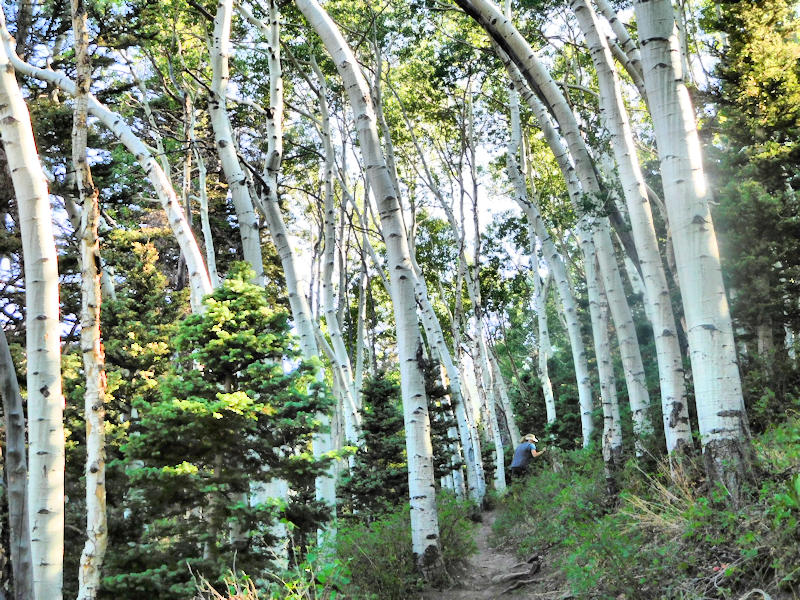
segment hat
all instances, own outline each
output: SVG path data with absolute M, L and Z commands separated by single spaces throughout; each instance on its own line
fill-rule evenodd
M 525 435 L 523 439 L 530 442 L 534 442 L 534 443 L 539 441 L 537 437 L 534 434 L 530 433 Z

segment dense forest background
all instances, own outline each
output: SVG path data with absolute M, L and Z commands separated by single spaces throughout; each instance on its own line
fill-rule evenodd
M 584 598 L 795 598 L 800 594 L 800 143 L 800 5 L 792 0 L 525 0 L 498 5 L 488 0 L 282 1 L 31 0 L 2 3 L 0 82 L 0 363 L 5 455 L 0 533 L 0 598 L 412 598 L 453 587 L 475 547 L 473 538 L 483 510 L 495 515 L 492 543 L 522 556 L 547 555 L 549 592 Z M 523 480 L 511 480 L 510 461 L 523 436 L 532 431 L 543 450 Z

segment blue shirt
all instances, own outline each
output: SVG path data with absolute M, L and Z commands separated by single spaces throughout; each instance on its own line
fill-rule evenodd
M 516 448 L 512 462 L 510 466 L 511 468 L 520 467 L 527 467 L 527 466 L 533 458 L 531 452 L 536 450 L 536 446 L 530 442 L 523 442 Z

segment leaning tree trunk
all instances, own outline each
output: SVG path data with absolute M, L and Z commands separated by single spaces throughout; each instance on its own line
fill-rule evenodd
M 27 403 L 29 420 L 29 500 L 28 504 L 32 562 L 33 600 L 58 600 L 62 598 L 64 534 L 64 484 L 65 450 L 63 421 L 64 399 L 62 395 L 59 322 L 59 286 L 56 251 L 48 190 L 36 148 L 29 115 L 4 43 L 0 51 L 0 133 L 7 158 L 18 206 L 24 261 L 26 304 Z M 0 25 L 5 30 L 4 15 L 0 9 Z
M 2 397 L 6 436 L 5 471 L 6 485 L 8 497 L 9 544 L 13 581 L 14 600 L 28 600 L 33 597 L 31 547 L 27 501 L 27 483 L 28 473 L 26 456 L 25 417 L 22 400 L 13 363 L 4 330 L 0 327 L 0 393 Z
M 632 132 L 623 100 L 618 76 L 604 36 L 600 33 L 598 21 L 587 0 L 572 0 L 571 5 L 588 43 L 597 74 L 600 92 L 600 106 L 605 125 L 611 134 L 612 145 L 627 206 L 645 289 L 645 298 L 652 323 L 658 364 L 665 438 L 668 453 L 685 448 L 691 448 L 692 442 L 684 384 L 683 360 L 678 342 L 676 324 L 666 277 L 662 262 L 652 214 Z
M 428 581 L 439 583 L 446 579 L 441 552 L 436 504 L 429 416 L 423 375 L 418 359 L 421 352 L 414 292 L 414 275 L 407 240 L 401 219 L 400 208 L 381 148 L 368 85 L 353 54 L 337 27 L 316 0 L 296 0 L 297 6 L 320 37 L 334 62 L 347 90 L 351 106 L 355 114 L 361 153 L 367 166 L 367 176 L 377 202 L 386 246 L 391 277 L 391 293 L 395 319 L 405 425 L 411 511 L 412 545 L 418 567 Z
M 259 226 L 247 183 L 247 179 L 237 156 L 236 147 L 227 107 L 227 89 L 229 78 L 230 33 L 233 7 L 233 0 L 220 0 L 214 21 L 213 44 L 210 50 L 213 75 L 210 90 L 209 111 L 217 149 L 220 160 L 231 194 L 234 207 L 236 212 L 244 259 L 254 270 L 258 284 L 265 284 Z
M 99 591 L 101 570 L 108 540 L 105 477 L 105 400 L 106 378 L 100 326 L 101 294 L 101 277 L 98 227 L 100 215 L 98 190 L 94 186 L 87 153 L 87 134 L 88 97 L 91 81 L 91 69 L 88 51 L 88 38 L 86 8 L 83 0 L 72 0 L 73 31 L 75 39 L 76 91 L 72 137 L 72 157 L 79 198 L 81 202 L 81 218 L 78 232 L 80 249 L 81 283 L 81 345 L 86 383 L 84 395 L 84 416 L 86 424 L 86 461 L 85 474 L 86 496 L 86 540 L 80 559 L 78 600 L 95 600 Z
M 570 197 L 577 214 L 583 215 L 582 205 L 584 193 L 594 199 L 600 198 L 602 193 L 592 161 L 572 110 L 555 82 L 536 56 L 533 50 L 507 17 L 502 14 L 491 0 L 454 0 L 462 9 L 483 27 L 494 43 L 496 51 L 514 79 L 524 78 L 528 86 L 526 99 L 531 105 L 540 104 L 532 94 L 533 89 L 539 94 L 558 123 L 574 164 L 570 163 L 557 135 L 545 132 L 545 136 L 567 181 Z M 610 235 L 610 228 L 607 217 L 591 219 L 592 234 L 615 325 L 637 436 L 646 436 L 652 431 L 648 411 L 650 403 L 640 350 L 631 311 L 626 299 Z M 548 125 L 550 114 L 535 109 L 537 119 L 544 132 Z M 575 175 L 580 182 L 580 188 L 569 185 Z
M 671 2 L 667 0 L 636 0 L 634 4 L 641 44 L 645 81 L 658 148 L 665 201 L 673 239 L 676 263 L 687 327 L 699 425 L 706 468 L 711 479 L 724 485 L 736 502 L 742 481 L 751 474 L 748 432 L 730 314 L 721 273 L 719 253 L 709 206 L 710 192 L 703 168 L 701 147 L 690 97 L 683 78 L 680 50 Z
M 525 213 L 533 232 L 542 245 L 542 252 L 556 280 L 564 311 L 575 371 L 581 417 L 583 443 L 584 447 L 588 446 L 593 431 L 591 383 L 585 349 L 578 320 L 576 304 L 568 282 L 566 270 L 541 217 L 538 198 L 529 196 L 521 164 L 524 159 L 517 87 L 521 82 L 512 80 L 509 89 L 509 102 L 511 117 L 511 132 L 507 155 L 507 170 L 513 186 L 514 198 Z M 537 256 L 533 245 L 531 249 L 532 256 Z M 555 419 L 555 408 L 553 400 L 552 412 Z M 544 389 L 547 401 L 548 390 Z M 548 410 L 548 422 L 551 414 Z
M 475 436 L 471 428 L 475 427 L 474 422 L 469 419 L 462 387 L 463 383 L 448 346 L 445 341 L 441 324 L 429 299 L 427 285 L 414 255 L 411 255 L 417 279 L 415 285 L 416 296 L 421 308 L 421 319 L 428 338 L 428 342 L 438 355 L 447 372 L 451 391 L 452 402 L 458 425 L 459 435 L 463 451 L 467 475 L 467 486 L 471 497 L 479 506 L 483 501 L 486 490 L 481 452 L 473 443 Z M 396 98 L 400 104 L 404 120 L 422 166 L 426 183 L 443 207 L 447 207 L 445 200 L 429 168 L 423 151 L 415 134 L 411 123 L 399 98 L 395 93 Z M 452 211 L 445 208 L 452 227 L 457 231 Z M 453 317 L 453 329 L 457 330 L 457 319 Z M 454 346 L 457 354 L 457 336 L 454 336 Z M 456 289 L 461 290 L 460 284 Z

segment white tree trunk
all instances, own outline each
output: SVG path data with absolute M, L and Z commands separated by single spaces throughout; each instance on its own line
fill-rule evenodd
M 283 151 L 283 89 L 280 47 L 280 18 L 277 3 L 269 0 L 268 4 L 269 18 L 266 24 L 254 17 L 244 4 L 239 4 L 238 9 L 247 20 L 257 27 L 266 39 L 268 47 L 268 61 L 270 88 L 270 109 L 267 121 L 267 159 L 263 178 L 266 183 L 263 206 L 266 220 L 283 269 L 291 312 L 297 329 L 301 351 L 305 359 L 312 359 L 320 356 L 316 336 L 320 334 L 318 325 L 313 318 L 306 294 L 306 285 L 298 269 L 296 254 L 289 241 L 289 236 L 278 201 L 277 186 Z M 315 487 L 316 499 L 325 503 L 332 508 L 336 507 L 335 480 L 330 470 L 316 478 Z M 314 456 L 321 457 L 335 449 L 332 432 L 323 432 L 314 434 L 312 441 Z M 331 417 L 325 414 L 317 414 L 323 430 L 331 428 Z
M 33 597 L 31 545 L 27 502 L 28 471 L 26 455 L 25 416 L 22 399 L 12 358 L 4 330 L 0 326 L 0 396 L 2 396 L 6 443 L 5 474 L 7 489 L 10 557 L 12 565 L 14 600 L 28 600 Z
M 57 260 L 48 190 L 34 141 L 29 114 L 21 93 L 4 44 L 0 51 L 0 133 L 7 158 L 18 206 L 24 263 L 26 302 L 27 403 L 29 422 L 29 494 L 28 503 L 33 574 L 33 600 L 58 600 L 62 598 L 64 534 L 64 484 L 65 450 L 63 422 L 64 398 L 62 394 L 59 323 L 59 286 Z M 3 13 L 0 9 L 0 24 L 7 40 Z
M 251 265 L 256 274 L 255 281 L 261 285 L 265 283 L 258 221 L 247 183 L 247 178 L 237 157 L 235 141 L 226 105 L 229 70 L 230 35 L 233 7 L 233 0 L 220 0 L 214 22 L 213 42 L 210 50 L 213 75 L 208 106 L 218 154 L 231 194 L 238 222 L 244 260 Z
M 316 0 L 297 0 L 296 4 L 322 40 L 344 83 L 354 113 L 361 153 L 367 166 L 367 175 L 378 205 L 388 258 L 396 329 L 405 425 L 411 511 L 412 546 L 419 568 L 428 581 L 440 582 L 446 579 L 441 553 L 436 505 L 429 417 L 423 376 L 417 357 L 421 351 L 414 293 L 414 274 L 406 237 L 399 214 L 400 208 L 381 148 L 368 85 L 352 52 L 336 26 Z
M 687 328 L 699 426 L 707 470 L 712 480 L 722 482 L 736 498 L 741 480 L 749 471 L 749 448 L 746 417 L 729 310 L 721 273 L 718 246 L 709 208 L 710 193 L 703 169 L 701 148 L 689 94 L 683 80 L 679 44 L 670 0 L 636 0 L 634 4 L 641 43 L 645 79 L 658 148 L 665 201 L 669 218 Z
M 604 422 L 603 437 L 604 458 L 612 471 L 616 469 L 622 454 L 622 429 L 613 363 L 608 323 L 609 308 L 602 281 L 599 275 L 594 254 L 594 247 L 589 234 L 580 236 L 585 263 L 587 285 L 590 290 L 590 299 L 589 306 L 596 360 L 600 385 L 601 401 Z
M 341 330 L 333 286 L 333 277 L 336 253 L 335 215 L 333 185 L 335 174 L 334 166 L 335 160 L 334 151 L 331 141 L 330 119 L 326 95 L 327 89 L 323 73 L 314 61 L 313 68 L 320 84 L 318 95 L 321 116 L 320 129 L 324 151 L 324 190 L 323 225 L 324 251 L 322 262 L 322 291 L 325 320 L 334 355 L 333 365 L 338 371 L 342 382 L 343 412 L 346 443 L 353 446 L 358 445 L 358 431 L 360 423 L 357 399 L 357 390 L 350 360 Z M 340 288 L 340 293 L 346 293 L 346 288 Z
M 618 58 L 623 66 L 626 70 L 643 99 L 647 100 L 641 63 L 641 55 L 637 46 L 630 36 L 625 26 L 620 20 L 616 12 L 608 0 L 594 0 L 598 8 L 610 25 L 620 49 L 623 54 Z
M 514 198 L 525 213 L 531 230 L 531 255 L 536 259 L 535 237 L 539 237 L 545 259 L 556 280 L 564 311 L 574 364 L 581 416 L 583 443 L 584 447 L 588 445 L 593 431 L 591 383 L 585 349 L 578 320 L 576 304 L 568 281 L 566 269 L 544 224 L 539 208 L 539 202 L 534 190 L 534 197 L 529 197 L 522 166 L 525 159 L 519 112 L 519 103 L 517 87 L 521 82 L 513 77 L 509 89 L 509 103 L 511 119 L 511 134 L 507 154 L 507 169 L 514 191 Z M 549 423 L 551 417 L 555 420 L 555 404 L 549 379 L 547 376 L 542 382 Z M 547 365 L 547 354 L 540 360 L 540 371 L 546 371 Z M 543 303 L 539 318 L 540 334 L 542 329 L 542 317 L 546 320 Z M 510 8 L 507 3 L 506 14 L 510 15 Z M 542 351 L 540 338 L 540 354 Z
M 84 416 L 86 424 L 86 462 L 85 473 L 86 495 L 86 541 L 80 558 L 78 600 L 94 600 L 99 592 L 101 571 L 108 540 L 105 479 L 105 393 L 106 387 L 105 360 L 100 327 L 101 295 L 101 277 L 98 227 L 100 215 L 98 190 L 94 186 L 88 161 L 87 144 L 88 95 L 91 82 L 91 70 L 88 52 L 88 35 L 84 0 L 72 0 L 73 31 L 75 39 L 76 91 L 72 138 L 72 157 L 82 214 L 79 228 L 81 277 L 81 346 L 86 383 L 84 395 Z
M 538 336 L 538 350 L 537 373 L 541 383 L 544 397 L 548 424 L 555 423 L 557 415 L 552 385 L 549 375 L 548 361 L 551 349 L 548 321 L 546 311 L 546 303 L 549 281 L 552 276 L 552 269 L 549 269 L 548 278 L 543 282 L 538 272 L 533 274 L 534 281 L 535 309 L 537 314 Z M 538 251 L 534 250 L 535 263 L 538 263 Z
M 124 122 L 121 116 L 102 105 L 91 93 L 88 97 L 89 112 L 107 127 L 134 156 L 147 175 L 157 194 L 181 250 L 186 259 L 189 272 L 192 310 L 197 313 L 202 311 L 202 297 L 212 291 L 210 281 L 204 260 L 173 187 L 161 167 L 144 144 Z M 75 84 L 62 73 L 38 68 L 23 62 L 13 53 L 10 35 L 4 25 L 0 31 L 6 51 L 13 66 L 18 72 L 48 82 L 71 96 L 75 94 Z
M 682 447 L 690 448 L 692 443 L 687 404 L 685 395 L 683 362 L 678 341 L 676 324 L 666 277 L 661 259 L 653 218 L 633 136 L 618 79 L 610 52 L 599 30 L 599 24 L 587 0 L 572 0 L 571 5 L 589 45 L 599 82 L 601 114 L 610 133 L 637 252 L 645 289 L 645 299 L 653 328 L 659 372 L 664 429 L 668 454 Z
M 479 374 L 476 378 L 488 429 L 488 432 L 495 447 L 494 456 L 495 463 L 494 478 L 494 486 L 496 491 L 504 493 L 506 486 L 503 444 L 497 416 L 497 405 L 491 371 L 486 356 L 487 350 L 481 327 L 476 325 L 476 338 L 474 347 L 477 361 L 475 365 Z M 476 324 L 479 320 L 475 318 Z
M 495 44 L 499 55 L 512 75 L 512 80 L 518 77 L 508 59 L 510 58 L 526 80 L 529 89 L 524 92 L 526 99 L 534 110 L 538 121 L 568 183 L 568 189 L 573 206 L 579 216 L 583 214 L 581 204 L 583 193 L 594 199 L 601 197 L 601 191 L 589 153 L 570 107 L 555 82 L 537 58 L 533 50 L 508 18 L 504 17 L 495 4 L 489 0 L 455 0 L 466 12 L 482 25 Z M 639 346 L 631 313 L 624 291 L 610 236 L 610 228 L 607 218 L 599 218 L 586 223 L 591 229 L 618 339 L 637 435 L 647 435 L 652 429 L 648 419 L 649 400 Z M 534 89 L 540 94 L 557 121 L 574 164 L 570 162 L 557 134 L 546 130 L 551 128 L 549 115 L 532 93 Z M 574 184 L 575 175 L 580 182 L 580 187 Z
M 489 353 L 489 359 L 496 392 L 496 398 L 500 397 L 500 406 L 504 415 L 509 432 L 512 447 L 516 448 L 522 439 L 516 421 L 512 405 L 508 394 L 508 390 L 502 375 L 498 361 L 494 351 L 490 348 Z
M 483 464 L 480 450 L 475 448 L 474 443 L 476 436 L 474 430 L 475 424 L 468 417 L 463 390 L 463 381 L 453 360 L 453 356 L 445 341 L 441 324 L 430 302 L 427 287 L 421 269 L 412 255 L 416 277 L 415 292 L 421 307 L 421 318 L 431 347 L 438 355 L 447 372 L 465 462 L 467 474 L 467 485 L 470 496 L 479 506 L 482 502 L 486 492 Z M 415 134 L 414 129 L 401 103 L 400 98 L 396 96 L 401 108 L 404 120 L 422 166 L 426 184 L 447 212 L 449 222 L 458 236 L 454 217 L 445 200 L 429 168 L 423 151 Z M 454 345 L 455 353 L 458 354 L 458 315 L 453 315 Z M 462 286 L 457 285 L 457 298 Z

